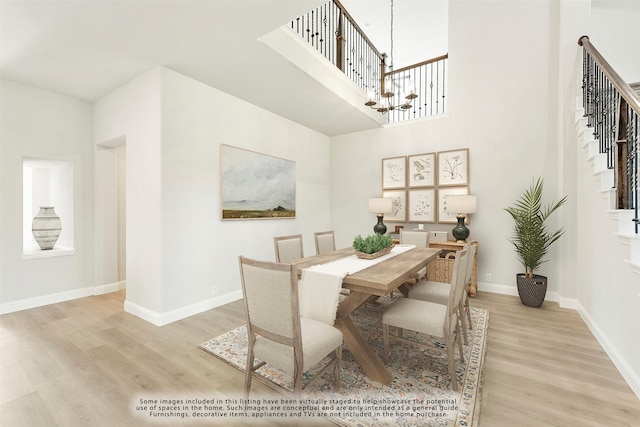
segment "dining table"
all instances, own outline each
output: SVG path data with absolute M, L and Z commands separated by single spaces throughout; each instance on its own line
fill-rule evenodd
M 367 339 L 355 324 L 352 318 L 352 314 L 365 304 L 387 295 L 393 291 L 398 290 L 406 296 L 408 292 L 408 284 L 416 273 L 425 267 L 437 257 L 441 250 L 436 248 L 414 247 L 364 269 L 345 276 L 342 281 L 342 288 L 350 290 L 348 295 L 339 302 L 335 322 L 335 326 L 342 331 L 345 345 L 360 365 L 367 376 L 371 379 L 385 385 L 389 385 L 392 380 L 392 375 L 374 350 L 369 344 Z M 355 250 L 350 247 L 299 259 L 293 262 L 297 267 L 299 276 L 303 275 L 302 270 L 317 265 L 325 264 L 355 255 Z

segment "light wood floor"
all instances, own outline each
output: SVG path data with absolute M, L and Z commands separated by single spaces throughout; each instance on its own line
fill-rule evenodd
M 91 297 L 0 316 L 0 420 L 3 427 L 36 426 L 123 426 L 144 425 L 146 417 L 135 416 L 135 407 L 139 398 L 218 398 L 237 397 L 243 386 L 243 374 L 197 348 L 198 344 L 244 323 L 243 304 L 239 301 L 163 327 L 156 327 L 123 311 L 124 292 Z M 640 419 L 640 402 L 623 380 L 575 311 L 559 309 L 557 304 L 546 302 L 540 310 L 524 307 L 516 297 L 479 293 L 471 305 L 490 309 L 489 335 L 480 427 L 521 426 L 637 426 Z M 180 425 L 180 421 L 174 418 L 146 424 L 161 425 Z M 331 425 L 328 421 L 318 420 L 315 425 Z M 266 392 L 265 388 L 256 383 L 253 388 Z M 217 425 L 233 424 L 226 420 Z

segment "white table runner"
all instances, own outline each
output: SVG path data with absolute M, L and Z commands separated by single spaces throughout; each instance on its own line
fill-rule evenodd
M 300 313 L 302 317 L 310 318 L 330 325 L 334 325 L 339 298 L 339 293 L 342 286 L 342 281 L 345 276 L 365 269 L 414 248 L 416 245 L 395 245 L 390 253 L 373 260 L 361 259 L 354 255 L 324 264 L 315 265 L 302 270 L 302 278 L 299 284 Z

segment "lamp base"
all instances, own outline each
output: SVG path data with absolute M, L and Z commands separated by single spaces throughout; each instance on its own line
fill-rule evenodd
M 376 234 L 380 234 L 382 235 L 386 234 L 387 230 L 386 226 L 383 222 L 383 214 L 379 214 L 377 215 L 378 221 L 376 224 L 373 229 Z
M 464 223 L 465 217 L 464 215 L 457 215 L 457 225 L 452 229 L 452 234 L 458 243 L 464 243 L 470 234 L 470 230 L 466 227 Z

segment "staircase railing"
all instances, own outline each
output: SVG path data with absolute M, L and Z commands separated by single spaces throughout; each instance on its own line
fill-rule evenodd
M 594 137 L 599 141 L 599 152 L 607 154 L 607 167 L 614 170 L 616 188 L 618 193 L 618 209 L 634 209 L 635 234 L 638 234 L 640 225 L 639 208 L 640 191 L 639 178 L 640 138 L 640 97 L 633 90 L 618 74 L 590 42 L 588 36 L 582 36 L 577 43 L 583 47 L 583 78 L 582 82 L 583 104 L 589 127 L 593 128 Z
M 361 88 L 363 92 L 379 99 L 385 90 L 385 82 L 393 78 L 395 95 L 402 99 L 396 107 L 385 112 L 389 122 L 393 122 L 441 114 L 447 112 L 447 67 L 448 55 L 444 55 L 396 70 L 387 71 L 386 54 L 380 53 L 358 25 L 339 0 L 332 0 L 327 3 L 290 22 L 291 29 L 299 35 Z M 415 90 L 417 98 L 404 101 L 404 91 Z M 415 87 L 407 88 L 408 81 Z

